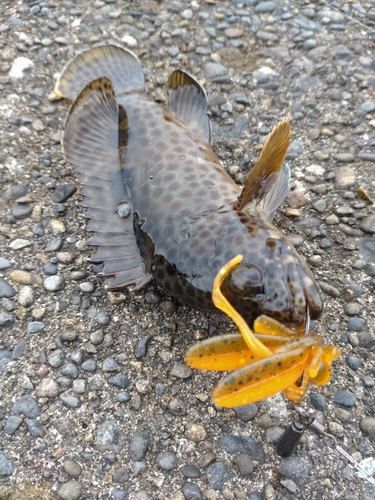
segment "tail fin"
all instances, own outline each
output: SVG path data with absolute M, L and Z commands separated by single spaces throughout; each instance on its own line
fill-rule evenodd
M 71 61 L 67 65 L 64 69 L 57 83 L 55 90 L 56 94 L 60 96 L 71 100 L 75 100 L 83 89 L 91 82 L 101 77 L 107 77 L 111 82 L 116 95 L 124 93 L 134 89 L 144 89 L 144 75 L 142 67 L 136 56 L 131 52 L 114 45 L 102 45 L 80 53 Z

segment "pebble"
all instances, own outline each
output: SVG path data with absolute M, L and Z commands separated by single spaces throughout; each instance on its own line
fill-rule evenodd
M 102 367 L 104 372 L 111 372 L 120 371 L 120 367 L 117 363 L 113 358 L 106 358 L 103 362 L 103 363 Z
M 49 377 L 45 377 L 36 387 L 34 393 L 37 398 L 45 398 L 43 397 L 51 398 L 56 397 L 59 393 L 59 387 L 55 380 Z
M 273 12 L 276 8 L 276 3 L 272 1 L 265 1 L 257 4 L 254 8 L 254 12 L 258 14 L 267 13 Z
M 210 486 L 213 490 L 218 491 L 222 489 L 226 481 L 231 480 L 231 475 L 226 465 L 222 462 L 214 462 L 208 466 L 206 472 L 208 481 Z
M 53 368 L 57 368 L 61 366 L 62 366 L 65 357 L 64 352 L 63 350 L 58 349 L 53 351 L 52 351 L 50 355 L 48 357 L 48 362 Z
M 185 477 L 190 478 L 196 478 L 200 476 L 200 472 L 198 467 L 196 465 L 192 464 L 184 464 L 180 469 L 180 471 Z
M 235 435 L 227 435 L 220 438 L 218 444 L 220 448 L 224 451 L 229 454 L 236 454 L 241 452 L 245 453 L 255 460 L 261 465 L 265 463 L 265 453 L 262 445 L 256 442 L 251 438 L 247 436 Z
M 25 285 L 40 285 L 42 282 L 41 278 L 32 274 L 29 272 L 22 270 L 15 270 L 9 273 L 9 278 L 14 282 Z
M 144 357 L 147 353 L 147 348 L 151 338 L 150 336 L 143 336 L 139 341 L 137 345 L 136 356 L 137 359 Z
M 72 477 L 77 478 L 82 474 L 82 468 L 79 463 L 74 460 L 68 459 L 67 458 L 64 462 L 63 466 L 65 471 L 68 475 Z
M 360 428 L 364 435 L 369 439 L 373 446 L 374 444 L 375 446 L 375 417 L 364 417 L 360 422 Z
M 352 370 L 357 371 L 359 368 L 361 364 L 361 360 L 357 357 L 354 355 L 348 355 L 346 359 L 346 361 L 348 365 Z
M 28 286 L 26 286 L 21 288 L 19 293 L 18 300 L 19 304 L 20 304 L 25 307 L 28 307 L 32 305 L 35 299 L 35 297 L 34 292 L 32 288 Z
M 0 312 L 0 327 L 6 326 L 11 324 L 14 322 L 14 318 L 13 314 L 8 313 L 4 313 Z
M 97 367 L 97 363 L 95 359 L 91 358 L 83 362 L 81 366 L 81 369 L 90 373 L 91 373 L 95 372 Z
M 63 404 L 69 408 L 73 409 L 74 408 L 79 408 L 81 405 L 82 404 L 79 399 L 76 398 L 76 397 L 69 394 L 65 392 L 64 392 L 59 395 L 60 399 L 63 403 Z
M 14 469 L 12 461 L 7 457 L 3 451 L 0 451 L 0 478 L 4 478 L 6 476 L 11 476 L 13 473 Z
M 150 440 L 150 436 L 148 432 L 144 431 L 136 431 L 133 435 L 130 441 L 129 448 L 129 453 L 130 457 L 133 462 L 138 462 L 142 461 L 145 457 L 149 446 Z
M 3 430 L 6 434 L 11 435 L 18 429 L 22 422 L 22 418 L 14 415 L 10 415 L 7 419 L 4 425 Z
M 356 397 L 352 394 L 345 390 L 341 389 L 340 389 L 336 391 L 335 391 L 333 400 L 335 404 L 337 404 L 350 408 L 356 405 Z
M 283 458 L 280 460 L 279 469 L 280 474 L 295 482 L 297 485 L 301 486 L 305 484 L 308 478 L 309 466 L 307 462 L 303 459 L 295 456 L 292 456 L 287 458 Z
M 359 303 L 353 302 L 347 302 L 344 306 L 344 312 L 349 316 L 353 316 L 357 315 L 361 312 L 362 308 L 362 307 Z
M 14 240 L 10 243 L 9 242 L 9 247 L 13 250 L 22 250 L 22 249 L 30 246 L 31 245 L 31 241 L 22 239 L 23 238 L 16 238 L 18 239 Z
M 12 209 L 12 214 L 16 219 L 21 220 L 26 218 L 30 216 L 33 210 L 32 206 L 26 203 L 22 203 L 15 205 Z
M 367 217 L 366 217 L 361 221 L 360 228 L 364 231 L 368 233 L 374 234 L 375 232 L 375 214 L 372 214 Z
M 3 257 L 0 257 L 0 270 L 3 270 L 11 267 L 12 265 L 12 263 L 7 259 Z
M 7 282 L 4 278 L 0 277 L 0 298 L 5 298 L 3 297 L 9 298 L 13 297 L 17 292 L 13 286 Z
M 207 63 L 204 67 L 204 73 L 205 77 L 211 80 L 212 80 L 218 77 L 227 75 L 227 69 L 222 65 L 218 63 Z
M 45 326 L 43 322 L 36 321 L 32 321 L 27 324 L 27 331 L 29 334 L 33 334 L 38 333 L 43 330 Z
M 355 172 L 352 168 L 348 167 L 340 167 L 335 170 L 335 186 L 339 189 L 346 189 L 355 185 L 356 181 L 356 176 Z
M 26 419 L 26 421 L 25 421 L 27 429 L 32 436 L 35 437 L 42 437 L 45 435 L 45 431 L 41 423 L 36 420 L 32 419 Z
M 176 455 L 172 452 L 164 451 L 166 452 L 160 452 L 156 457 L 156 462 L 159 467 L 164 470 L 170 471 L 178 467 L 178 461 Z
M 34 419 L 39 416 L 40 410 L 37 402 L 33 396 L 29 395 L 23 395 L 14 403 L 12 408 L 12 412 L 17 415 L 23 415 L 27 418 Z
M 78 500 L 81 495 L 82 489 L 82 487 L 80 483 L 74 480 L 70 480 L 63 484 L 59 489 L 57 493 L 62 500 Z
M 191 368 L 184 364 L 180 363 L 175 363 L 172 368 L 170 375 L 178 378 L 185 379 L 189 378 L 192 374 L 192 372 Z
M 52 238 L 45 248 L 44 247 L 44 252 L 49 253 L 55 252 L 61 249 L 63 242 L 63 240 L 59 237 L 55 237 L 57 238 Z
M 244 422 L 248 422 L 256 417 L 257 413 L 258 415 L 259 407 L 255 404 L 249 404 L 242 406 L 233 408 L 237 416 L 237 418 Z
M 203 426 L 193 423 L 188 423 L 185 428 L 185 433 L 184 433 L 187 438 L 197 443 L 203 441 L 206 437 L 206 431 Z
M 350 318 L 347 323 L 347 327 L 349 331 L 359 332 L 363 329 L 365 322 L 366 321 L 362 318 L 352 317 L 354 318 Z
M 201 491 L 198 485 L 195 484 L 190 482 L 187 482 L 183 485 L 182 490 L 183 494 L 186 500 L 203 500 L 202 492 Z
M 251 459 L 248 455 L 244 453 L 240 453 L 237 457 L 236 459 L 240 474 L 246 476 L 247 476 L 253 473 L 254 467 L 253 463 Z
M 108 381 L 111 384 L 118 387 L 125 389 L 127 388 L 129 384 L 129 380 L 127 376 L 126 375 L 122 373 L 119 373 L 109 378 Z
M 65 280 L 63 276 L 55 275 L 54 276 L 50 276 L 44 279 L 43 284 L 44 287 L 47 291 L 56 292 L 63 290 L 65 286 Z

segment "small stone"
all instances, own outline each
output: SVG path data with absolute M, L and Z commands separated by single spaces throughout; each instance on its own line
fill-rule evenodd
M 341 389 L 338 389 L 334 394 L 334 403 L 337 404 L 350 408 L 356 405 L 356 397 L 352 394 L 345 390 Z
M 180 470 L 180 471 L 185 477 L 190 478 L 196 478 L 200 476 L 200 472 L 197 466 L 193 464 L 187 464 L 183 466 L 182 466 Z
M 82 474 L 82 469 L 79 463 L 73 460 L 67 459 L 64 462 L 63 466 L 65 471 L 68 475 L 72 477 L 77 478 Z
M 130 457 L 133 462 L 139 462 L 143 460 L 146 454 L 149 445 L 150 437 L 148 432 L 144 431 L 136 431 L 133 435 L 130 442 L 129 447 L 129 453 Z
M 64 225 L 62 221 L 58 220 L 54 220 L 50 222 L 50 226 L 54 235 L 57 235 L 62 233 L 66 231 L 65 225 Z
M 11 476 L 13 473 L 14 469 L 12 461 L 8 458 L 7 457 L 3 451 L 0 451 L 0 478 L 3 478 L 2 479 L 6 476 Z
M 169 471 L 175 469 L 178 465 L 178 461 L 176 456 L 174 453 L 166 451 L 167 452 L 162 452 L 157 455 L 156 458 L 156 462 L 157 464 L 161 469 Z
M 97 367 L 97 363 L 95 359 L 91 358 L 83 362 L 81 366 L 81 369 L 90 373 L 91 373 L 95 372 Z
M 46 278 L 43 282 L 44 287 L 47 291 L 56 292 L 63 290 L 65 286 L 65 281 L 63 277 L 58 275 L 54 275 L 56 276 L 50 276 Z
M 355 172 L 352 168 L 348 167 L 341 167 L 336 169 L 335 174 L 335 184 L 337 188 L 342 189 L 346 189 L 353 186 L 355 184 L 356 180 L 356 176 Z
M 10 268 L 12 264 L 9 260 L 3 257 L 0 257 L 0 270 L 2 270 Z
M 335 225 L 339 223 L 339 218 L 334 214 L 332 214 L 326 218 L 325 221 L 327 225 Z
M 10 273 L 9 274 L 9 278 L 14 282 L 25 285 L 40 285 L 42 282 L 41 278 L 32 274 L 29 272 L 21 270 L 15 270 Z
M 185 436 L 189 439 L 197 443 L 203 441 L 206 437 L 206 432 L 203 426 L 193 423 L 188 423 L 185 428 Z
M 257 405 L 255 404 L 249 404 L 242 406 L 233 408 L 237 416 L 240 420 L 244 422 L 248 422 L 251 420 L 255 418 L 255 417 L 258 413 L 259 409 Z
M 360 428 L 363 433 L 370 441 L 374 446 L 375 444 L 375 417 L 366 417 L 361 420 L 360 424 Z
M 79 482 L 78 482 L 74 480 L 70 480 L 62 485 L 58 491 L 57 493 L 62 500 L 78 500 L 81 495 L 82 487 Z
M 347 326 L 348 330 L 358 332 L 362 331 L 365 323 L 365 320 L 362 318 L 353 317 L 352 319 L 351 317 L 347 323 Z
M 350 163 L 354 161 L 354 155 L 350 153 L 338 153 L 333 155 L 336 161 L 343 163 Z
M 32 288 L 28 286 L 24 286 L 26 287 L 22 287 L 19 293 L 18 300 L 19 303 L 25 307 L 28 307 L 33 304 L 33 303 L 35 299 L 34 292 Z
M 8 313 L 4 313 L 0 312 L 0 327 L 6 326 L 11 324 L 14 322 L 14 318 L 13 314 Z
M 205 77 L 212 80 L 218 77 L 227 75 L 227 69 L 222 65 L 218 63 L 207 63 L 204 67 L 204 73 Z
M 183 494 L 186 500 L 202 500 L 203 498 L 202 493 L 199 487 L 195 484 L 190 482 L 187 482 L 183 485 L 182 490 Z
M 226 465 L 222 462 L 215 462 L 208 466 L 206 472 L 208 481 L 210 486 L 213 490 L 217 491 L 221 490 L 225 483 L 227 481 L 231 479 L 231 475 Z
M 79 408 L 81 405 L 82 404 L 79 399 L 65 392 L 64 392 L 60 394 L 60 399 L 67 407 L 72 409 L 77 408 Z
M 288 194 L 288 195 L 286 200 L 289 206 L 293 208 L 300 208 L 306 205 L 306 200 L 304 196 L 301 192 L 294 190 Z
M 111 384 L 118 387 L 125 389 L 127 388 L 129 384 L 129 380 L 127 376 L 126 375 L 122 373 L 119 373 L 109 378 L 108 381 Z
M 311 392 L 313 393 L 310 393 L 310 398 L 311 402 L 314 407 L 315 408 L 320 411 L 325 412 L 327 405 L 327 403 L 325 397 L 320 394 Z
M 236 454 L 241 452 L 245 453 L 255 460 L 261 465 L 265 463 L 265 455 L 262 444 L 256 442 L 251 438 L 247 436 L 235 435 L 226 435 L 219 439 L 219 447 L 224 451 L 229 454 Z
M 37 421 L 34 419 L 26 419 L 26 425 L 27 429 L 32 436 L 35 437 L 42 437 L 45 435 L 45 431 L 41 423 Z
M 367 217 L 366 217 L 361 221 L 360 228 L 364 231 L 368 233 L 374 234 L 375 232 L 375 214 L 372 214 Z
M 27 331 L 29 334 L 33 334 L 38 333 L 43 330 L 45 326 L 43 322 L 36 321 L 32 321 L 27 324 Z
M 10 298 L 16 295 L 17 292 L 13 286 L 7 282 L 4 278 L 0 277 L 0 298 Z
M 48 253 L 59 251 L 62 246 L 63 242 L 61 238 L 59 237 L 55 237 L 57 238 L 52 238 L 45 248 L 44 249 L 45 252 Z
M 23 415 L 27 418 L 31 418 L 34 419 L 39 416 L 40 410 L 37 402 L 33 396 L 29 395 L 22 395 L 13 405 L 12 410 L 14 414 L 19 415 Z
M 22 422 L 22 418 L 14 415 L 11 415 L 6 421 L 4 425 L 3 430 L 6 434 L 11 435 L 16 431 L 21 424 Z M 0 475 L 1 477 L 1 472 Z
M 105 372 L 111 372 L 120 371 L 120 367 L 117 363 L 113 358 L 106 358 L 103 362 L 103 363 L 102 367 Z
M 16 219 L 21 220 L 26 218 L 30 216 L 32 212 L 32 206 L 26 203 L 20 203 L 22 204 L 18 204 L 12 208 L 12 214 Z
M 181 11 L 181 15 L 184 19 L 191 20 L 193 17 L 193 11 L 191 9 L 187 9 L 182 12 Z
M 246 476 L 252 474 L 252 473 L 254 469 L 253 463 L 251 459 L 248 455 L 244 453 L 240 453 L 237 457 L 237 463 L 239 470 L 240 474 Z
M 279 469 L 280 474 L 290 479 L 300 486 L 305 484 L 308 476 L 309 468 L 308 463 L 304 459 L 294 456 L 289 457 L 281 459 Z
M 31 245 L 31 243 L 29 240 L 23 239 L 15 239 L 17 240 L 13 240 L 9 245 L 10 248 L 14 250 L 20 250 L 27 247 Z
M 188 378 L 192 375 L 192 371 L 191 368 L 184 364 L 180 363 L 175 363 L 172 368 L 170 375 L 175 377 L 184 379 Z
M 63 350 L 58 349 L 53 351 L 52 351 L 50 355 L 48 357 L 48 362 L 52 367 L 56 368 L 61 367 L 64 361 L 64 354 Z
M 56 397 L 59 393 L 59 387 L 57 383 L 56 383 L 54 379 L 47 377 L 46 376 L 39 384 L 35 389 L 35 396 L 38 398 L 51 398 Z
M 60 203 L 64 202 L 71 196 L 75 193 L 76 189 L 76 188 L 75 184 L 69 183 L 71 184 L 62 184 L 58 185 L 52 193 L 51 196 L 52 201 L 56 203 Z
M 360 304 L 356 302 L 347 302 L 344 306 L 344 313 L 350 316 L 354 316 L 360 314 L 362 308 Z
M 257 4 L 254 8 L 254 12 L 258 14 L 264 13 L 268 13 L 273 12 L 276 8 L 277 4 L 275 2 L 271 1 L 265 1 Z

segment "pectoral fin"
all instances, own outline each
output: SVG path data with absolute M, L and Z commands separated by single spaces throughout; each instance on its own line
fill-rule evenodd
M 284 119 L 271 132 L 262 150 L 261 154 L 257 163 L 249 174 L 243 189 L 234 207 L 237 210 L 243 210 L 248 204 L 253 202 L 258 205 L 264 198 L 265 200 L 261 206 L 272 217 L 278 207 L 288 194 L 290 173 L 287 167 L 281 169 L 288 149 L 290 138 L 290 129 L 288 120 Z
M 126 112 L 122 109 L 118 109 L 112 84 L 107 78 L 99 78 L 85 87 L 74 103 L 67 119 L 63 140 L 63 147 L 66 159 L 73 165 L 81 176 L 84 198 L 82 205 L 87 208 L 87 216 L 90 220 L 87 229 L 95 232 L 90 244 L 100 247 L 92 259 L 93 262 L 104 262 L 103 276 L 116 276 L 108 288 L 113 289 L 131 285 L 138 288 L 151 279 L 151 275 L 147 274 L 137 243 L 133 226 L 133 212 L 129 202 L 129 214 L 124 218 L 116 212 L 118 203 L 128 201 L 128 195 L 123 181 L 119 154 L 126 146 Z

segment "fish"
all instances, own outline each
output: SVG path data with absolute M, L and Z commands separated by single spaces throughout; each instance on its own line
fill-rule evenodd
M 212 395 L 213 403 L 223 407 L 236 407 L 254 403 L 284 391 L 285 397 L 295 403 L 300 403 L 311 384 L 318 386 L 326 385 L 332 378 L 332 362 L 341 355 L 340 349 L 333 345 L 327 345 L 323 337 L 311 331 L 308 335 L 286 326 L 274 319 L 263 315 L 255 319 L 252 331 L 244 320 L 222 294 L 221 286 L 230 270 L 243 260 L 242 255 L 238 255 L 225 265 L 216 276 L 213 288 L 213 300 L 217 307 L 228 315 L 238 326 L 240 333 L 214 336 L 194 344 L 185 352 L 185 362 L 192 367 L 201 370 L 234 371 L 220 381 L 214 389 Z
M 56 95 L 73 101 L 66 121 L 62 144 L 66 160 L 76 168 L 82 188 L 84 215 L 89 221 L 85 229 L 95 233 L 89 244 L 98 248 L 90 261 L 101 266 L 101 275 L 105 277 L 108 291 L 127 287 L 137 291 L 153 279 L 170 294 L 189 306 L 211 312 L 219 312 L 212 300 L 213 283 L 219 270 L 239 253 L 244 259 L 230 270 L 222 285 L 223 294 L 251 328 L 256 317 L 266 315 L 292 328 L 302 328 L 311 319 L 318 319 L 323 309 L 323 302 L 318 285 L 306 263 L 287 238 L 273 223 L 275 213 L 290 191 L 290 170 L 284 162 L 291 135 L 288 119 L 283 119 L 276 125 L 265 143 L 257 163 L 250 171 L 243 188 L 239 187 L 227 173 L 214 152 L 211 124 L 207 114 L 208 104 L 204 89 L 192 76 L 180 69 L 173 71 L 166 85 L 167 105 L 165 110 L 146 94 L 143 68 L 134 54 L 116 45 L 100 45 L 79 54 L 63 68 L 55 89 Z

